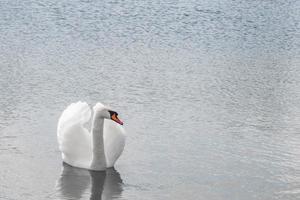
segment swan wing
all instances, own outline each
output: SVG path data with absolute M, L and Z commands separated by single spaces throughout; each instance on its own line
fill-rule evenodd
M 92 137 L 89 131 L 85 127 L 84 125 L 91 121 L 91 110 L 89 106 L 86 102 L 76 102 L 78 103 L 73 103 L 68 106 L 63 112 L 58 122 L 57 135 L 59 146 L 60 151 L 61 149 L 63 161 L 73 166 L 84 168 L 89 168 L 92 158 Z
M 113 167 L 116 161 L 120 156 L 124 149 L 125 144 L 126 134 L 124 129 L 122 126 L 111 120 L 105 120 L 104 127 L 104 141 L 105 153 L 107 165 L 107 167 Z

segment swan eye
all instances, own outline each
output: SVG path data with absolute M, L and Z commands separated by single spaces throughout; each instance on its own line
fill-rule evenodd
M 118 113 L 114 111 L 109 110 L 108 113 L 109 111 L 110 115 L 111 119 L 113 115 L 119 116 L 118 115 Z

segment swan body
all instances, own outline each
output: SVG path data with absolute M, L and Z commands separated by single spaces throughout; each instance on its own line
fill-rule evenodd
M 124 150 L 126 136 L 125 131 L 121 125 L 122 123 L 117 117 L 118 114 L 102 104 L 98 103 L 91 109 L 86 102 L 77 102 L 69 105 L 63 112 L 58 122 L 57 133 L 57 137 L 60 151 L 62 152 L 62 160 L 72 166 L 82 168 L 93 170 L 105 170 L 106 168 L 113 167 L 116 161 Z

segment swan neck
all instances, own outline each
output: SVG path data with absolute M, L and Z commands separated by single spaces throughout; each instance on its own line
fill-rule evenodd
M 94 116 L 92 128 L 93 144 L 93 156 L 91 165 L 91 169 L 94 170 L 105 170 L 106 168 L 106 161 L 104 147 L 103 131 L 104 123 L 104 119 L 100 117 Z

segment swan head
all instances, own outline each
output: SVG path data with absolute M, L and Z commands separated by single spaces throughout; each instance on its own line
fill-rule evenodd
M 94 112 L 96 117 L 105 119 L 109 119 L 112 120 L 121 125 L 123 125 L 123 123 L 118 117 L 118 113 L 107 106 L 106 106 L 101 103 L 97 103 L 93 108 Z

